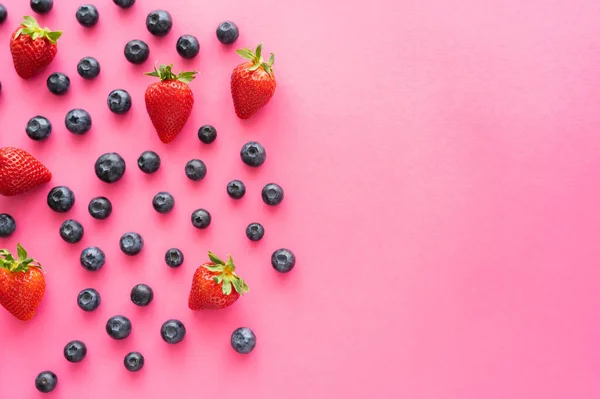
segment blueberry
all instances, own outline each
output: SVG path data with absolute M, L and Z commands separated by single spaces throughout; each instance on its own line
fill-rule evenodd
M 4 238 L 8 237 L 12 235 L 16 229 L 16 223 L 14 219 L 11 215 L 5 213 L 1 213 L 3 214 L 0 214 L 0 237 Z
M 170 344 L 176 344 L 182 341 L 186 333 L 186 329 L 183 323 L 178 320 L 172 319 L 166 321 L 161 328 L 161 335 L 164 341 Z
M 55 373 L 51 371 L 45 371 L 38 374 L 35 380 L 35 386 L 38 391 L 42 393 L 47 393 L 51 392 L 55 389 L 58 382 L 58 379 Z
M 90 202 L 88 206 L 88 210 L 90 214 L 93 218 L 101 220 L 109 217 L 112 212 L 112 205 L 109 199 L 105 197 L 94 197 Z
M 68 187 L 64 186 L 58 186 L 51 189 L 47 196 L 47 204 L 52 210 L 56 212 L 63 213 L 69 211 L 73 207 L 75 200 L 75 196 L 73 192 Z
M 7 18 L 7 10 L 5 6 L 1 4 L 0 5 L 0 24 L 4 23 Z
M 219 41 L 224 44 L 232 44 L 238 39 L 239 35 L 239 30 L 235 23 L 229 21 L 225 21 L 220 24 L 216 30 L 216 34 Z
M 149 174 L 155 173 L 159 168 L 161 164 L 161 160 L 159 156 L 156 152 L 150 151 L 144 151 L 139 157 L 137 162 L 139 167 L 142 172 Z
M 198 55 L 200 48 L 197 38 L 191 35 L 182 35 L 178 40 L 176 44 L 176 50 L 180 56 L 186 59 L 191 59 Z
M 180 267 L 184 260 L 184 256 L 180 249 L 174 248 L 170 248 L 172 249 L 167 250 L 165 254 L 165 261 L 168 266 L 172 268 L 175 268 Z
M 264 235 L 264 227 L 259 223 L 252 223 L 247 226 L 246 231 L 246 237 L 252 241 L 258 241 L 262 239 Z
M 125 172 L 126 168 L 125 162 L 119 154 L 115 153 L 105 153 L 98 158 L 95 164 L 95 173 L 100 180 L 107 183 L 114 183 L 121 179 Z
M 82 361 L 85 357 L 87 353 L 87 349 L 86 345 L 82 342 L 78 340 L 73 340 L 65 345 L 63 353 L 66 360 L 72 363 L 77 363 Z
M 30 119 L 27 124 L 26 129 L 26 133 L 31 140 L 39 141 L 47 139 L 50 135 L 52 131 L 52 125 L 50 121 L 46 118 L 38 115 Z
M 48 90 L 52 93 L 56 95 L 62 95 L 66 93 L 69 89 L 70 85 L 70 80 L 68 76 L 59 72 L 55 72 L 57 73 L 53 73 L 48 77 L 46 82 Z
M 101 303 L 101 299 L 100 294 L 96 290 L 92 288 L 88 288 L 83 290 L 78 294 L 77 303 L 82 310 L 87 312 L 91 312 L 97 309 Z
M 113 0 L 114 3 L 121 8 L 125 9 L 129 8 L 133 6 L 135 2 L 135 0 Z
M 143 238 L 137 233 L 133 232 L 129 232 L 122 235 L 120 239 L 120 247 L 123 253 L 127 255 L 132 256 L 136 255 L 140 253 L 143 247 L 144 243 Z
M 76 14 L 76 19 L 82 26 L 87 27 L 92 27 L 96 25 L 99 18 L 99 14 L 97 9 L 94 5 L 86 4 L 87 5 L 82 5 L 77 9 Z
M 131 107 L 132 103 L 131 97 L 127 91 L 119 89 L 111 91 L 108 96 L 107 101 L 109 108 L 113 113 L 118 114 L 123 114 L 129 111 Z
M 100 71 L 100 64 L 95 58 L 91 57 L 84 57 L 78 62 L 77 67 L 77 71 L 80 76 L 85 79 L 94 79 L 99 75 Z
M 84 234 L 84 229 L 82 225 L 78 222 L 71 219 L 67 219 L 60 227 L 59 232 L 61 237 L 65 242 L 70 243 L 75 243 L 79 242 L 82 238 Z
M 152 204 L 155 210 L 161 214 L 165 214 L 169 212 L 173 209 L 175 202 L 174 197 L 170 193 L 166 192 L 160 192 L 154 196 Z
M 202 180 L 206 176 L 207 170 L 206 166 L 203 161 L 197 159 L 193 159 L 188 162 L 185 167 L 185 171 L 186 175 L 190 180 L 197 181 Z
M 137 352 L 130 352 L 125 356 L 124 361 L 124 365 L 127 370 L 131 372 L 136 372 L 142 369 L 145 361 L 144 357 L 141 353 Z
M 271 263 L 274 269 L 281 273 L 287 273 L 291 271 L 295 265 L 295 255 L 288 249 L 282 248 L 273 252 L 271 259 Z
M 191 219 L 193 226 L 199 229 L 204 229 L 208 227 L 210 225 L 211 221 L 211 216 L 209 212 L 203 209 L 197 209 L 192 213 L 191 218 Z
M 30 0 L 30 3 L 31 9 L 37 13 L 41 14 L 45 14 L 49 12 L 53 7 L 53 0 Z
M 198 137 L 201 142 L 205 144 L 210 144 L 215 141 L 215 140 L 217 136 L 217 132 L 215 128 L 211 125 L 203 125 L 198 131 Z
M 242 148 L 240 155 L 244 163 L 249 166 L 254 167 L 259 167 L 265 162 L 266 158 L 266 152 L 264 147 L 260 143 L 254 142 L 247 142 Z
M 227 192 L 229 196 L 233 199 L 240 199 L 244 196 L 246 192 L 246 188 L 244 183 L 242 181 L 238 180 L 231 180 L 227 185 Z
M 231 340 L 231 344 L 234 350 L 238 353 L 243 354 L 247 354 L 253 351 L 256 345 L 256 337 L 253 331 L 246 327 L 242 327 L 237 329 L 232 333 Z
M 97 271 L 101 269 L 105 263 L 105 254 L 100 248 L 96 247 L 88 247 L 83 250 L 80 256 L 80 263 L 85 270 L 92 271 Z
M 116 340 L 122 340 L 126 338 L 130 335 L 132 329 L 132 325 L 130 320 L 126 317 L 119 315 L 111 317 L 106 324 L 106 331 L 110 337 Z
M 152 35 L 161 37 L 167 35 L 170 31 L 172 27 L 172 20 L 171 16 L 167 11 L 163 10 L 154 10 L 148 14 L 146 21 L 146 26 L 148 30 Z
M 262 192 L 262 198 L 264 202 L 268 205 L 274 206 L 279 204 L 283 201 L 284 197 L 284 192 L 281 186 L 277 184 L 273 183 L 269 183 L 263 187 Z
M 66 114 L 65 121 L 65 125 L 68 131 L 74 134 L 78 135 L 82 135 L 88 132 L 91 128 L 92 124 L 92 120 L 90 114 L 86 111 L 82 109 L 72 109 Z
M 150 52 L 149 46 L 145 42 L 141 40 L 134 39 L 130 41 L 125 45 L 124 52 L 125 57 L 130 63 L 137 64 L 142 64 L 148 59 Z
M 152 301 L 154 296 L 152 288 L 145 284 L 137 284 L 131 291 L 130 298 L 133 303 L 138 306 L 145 306 L 149 305 Z

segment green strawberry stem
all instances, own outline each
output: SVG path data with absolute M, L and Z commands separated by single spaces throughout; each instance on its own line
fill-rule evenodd
M 22 244 L 17 243 L 17 258 L 16 260 L 9 250 L 5 249 L 0 249 L 0 268 L 8 269 L 11 273 L 22 272 L 27 272 L 30 267 L 38 268 L 43 270 L 40 264 L 36 261 L 30 257 L 28 257 L 27 251 L 20 245 Z
M 252 61 L 253 65 L 247 70 L 254 71 L 260 68 L 264 69 L 272 78 L 273 74 L 274 55 L 273 53 L 270 54 L 269 61 L 265 62 L 262 57 L 262 48 L 263 44 L 262 43 L 257 46 L 256 50 L 246 49 L 240 49 L 236 51 L 238 55 L 245 59 Z
M 228 295 L 232 293 L 232 286 L 238 294 L 242 295 L 249 292 L 249 288 L 243 279 L 235 274 L 235 266 L 232 257 L 229 255 L 226 263 L 210 251 L 208 253 L 209 259 L 216 265 L 212 266 L 204 265 L 205 268 L 212 272 L 219 273 L 213 278 L 216 284 L 222 284 L 222 290 L 223 294 Z
M 197 73 L 196 71 L 186 72 L 181 72 L 176 76 L 172 71 L 173 64 L 168 65 L 161 65 L 158 69 L 155 64 L 154 72 L 145 73 L 145 75 L 150 76 L 158 77 L 161 81 L 176 80 L 186 83 L 188 83 L 192 81 Z
M 62 31 L 51 31 L 48 27 L 41 28 L 35 18 L 28 16 L 24 16 L 21 24 L 21 28 L 16 31 L 15 39 L 19 37 L 22 34 L 30 36 L 33 41 L 39 38 L 44 38 L 48 40 L 51 44 L 56 44 L 58 39 L 62 36 Z

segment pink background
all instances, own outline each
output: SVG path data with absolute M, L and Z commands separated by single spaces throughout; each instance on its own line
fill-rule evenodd
M 17 198 L 0 198 L 0 211 L 15 215 L 18 232 L 0 245 L 13 249 L 18 240 L 47 268 L 47 293 L 35 320 L 23 324 L 0 310 L 0 399 L 38 398 L 33 382 L 38 371 L 53 369 L 61 380 L 52 397 L 97 399 L 141 397 L 264 398 L 556 399 L 600 397 L 600 296 L 598 292 L 600 247 L 600 3 L 596 0 L 481 1 L 477 0 L 371 0 L 366 4 L 328 0 L 223 0 L 210 2 L 142 0 L 125 12 L 108 0 L 96 1 L 101 14 L 99 26 L 86 31 L 73 17 L 80 2 L 57 0 L 52 14 L 39 19 L 44 25 L 65 30 L 57 58 L 45 74 L 27 82 L 17 78 L 8 51 L 9 35 L 29 9 L 26 1 L 4 0 L 10 19 L 0 27 L 0 144 L 24 147 L 42 160 L 54 173 L 52 184 Z M 269 107 L 247 123 L 235 118 L 229 92 L 229 73 L 241 60 L 216 40 L 214 32 L 220 20 L 235 20 L 242 32 L 235 48 L 264 42 L 266 51 L 276 53 L 277 92 Z M 152 78 L 141 76 L 155 61 L 175 63 L 175 69 L 197 69 L 201 74 L 191 85 L 197 99 L 193 115 L 182 134 L 171 145 L 161 145 L 146 115 L 142 94 Z M 227 311 L 194 313 L 186 308 L 191 275 L 210 249 L 221 255 L 232 253 L 252 292 Z M 119 151 L 128 163 L 125 177 L 111 187 L 97 180 L 92 169 L 96 157 L 106 151 Z M 143 25 L 148 11 L 166 6 L 174 17 L 173 31 L 165 38 L 152 38 Z M 68 185 L 76 193 L 76 205 L 67 215 L 53 213 L 45 203 L 51 185 Z M 63 127 L 64 114 L 77 106 L 91 111 L 94 128 L 84 137 L 73 136 Z M 244 358 L 230 349 L 229 336 L 237 326 L 251 326 L 259 337 L 256 351 Z M 250 139 L 266 145 L 268 160 L 259 170 L 250 170 L 239 160 L 239 148 Z M 38 144 L 28 139 L 24 131 L 28 118 L 45 114 L 55 125 L 50 140 Z M 84 271 L 77 260 L 81 249 L 97 244 L 107 253 L 107 264 L 97 275 Z M 275 273 L 268 262 L 273 249 L 289 246 L 298 256 L 297 268 L 287 276 Z M 109 90 L 124 87 L 133 95 L 133 110 L 123 117 L 110 114 L 105 102 Z M 117 313 L 130 317 L 134 327 L 130 339 L 113 342 L 104 331 L 105 320 Z M 128 65 L 123 56 L 123 44 L 136 37 L 150 43 L 151 57 L 143 66 Z M 167 318 L 180 318 L 189 331 L 181 345 L 169 346 L 160 340 L 159 327 Z M 118 238 L 127 230 L 141 232 L 147 245 L 139 256 L 130 259 L 119 252 Z M 191 32 L 201 41 L 200 57 L 184 62 L 174 51 L 178 36 Z M 96 195 L 107 195 L 114 203 L 114 214 L 105 221 L 95 221 L 87 214 L 87 202 Z M 76 307 L 76 293 L 90 285 L 102 293 L 102 304 L 96 313 L 85 314 Z M 57 230 L 66 217 L 80 220 L 87 231 L 81 244 L 63 243 Z M 260 200 L 260 187 L 273 180 L 285 187 L 286 197 L 280 208 L 268 209 Z M 53 97 L 44 86 L 48 73 L 61 70 L 71 77 L 71 91 L 64 97 Z M 87 55 L 98 57 L 103 69 L 99 79 L 86 83 L 76 73 L 77 60 Z M 155 301 L 147 308 L 137 308 L 128 300 L 131 286 L 145 281 L 155 289 Z M 158 151 L 164 164 L 155 176 L 142 175 L 134 161 L 146 149 Z M 61 353 L 65 342 L 79 338 L 88 344 L 88 356 L 82 364 L 68 364 Z M 177 203 L 172 214 L 160 216 L 151 207 L 152 196 L 163 189 L 173 193 Z M 206 180 L 194 184 L 182 173 L 185 163 L 196 156 L 207 162 Z M 146 355 L 146 367 L 138 374 L 127 373 L 122 364 L 123 356 L 133 349 Z M 198 206 L 211 210 L 214 223 L 205 231 L 194 230 L 188 218 Z M 225 184 L 235 177 L 247 182 L 248 194 L 237 203 L 226 197 Z M 176 271 L 162 262 L 166 248 L 181 247 L 187 261 Z M 220 136 L 212 146 L 201 145 L 195 135 L 199 125 L 215 125 Z M 264 224 L 267 236 L 259 243 L 248 242 L 243 229 L 254 220 Z

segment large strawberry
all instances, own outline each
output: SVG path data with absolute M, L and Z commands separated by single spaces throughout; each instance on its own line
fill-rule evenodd
M 44 70 L 55 58 L 57 51 L 57 41 L 63 33 L 60 31 L 51 31 L 47 28 L 41 28 L 33 17 L 29 16 L 25 16 L 23 21 L 20 26 L 12 35 L 10 41 L 10 49 L 12 56 L 15 69 L 18 75 L 24 79 L 28 79 Z
M 45 281 L 41 266 L 38 262 L 29 257 L 24 248 L 19 244 L 17 244 L 17 259 L 6 249 L 0 249 L 0 304 L 9 312 L 17 318 L 24 321 L 29 320 L 33 317 L 44 295 L 45 289 Z
M 274 94 L 276 87 L 276 82 L 274 72 L 272 67 L 274 62 L 274 54 L 270 54 L 269 62 L 264 62 L 262 55 L 262 44 L 260 44 L 255 51 L 248 49 L 237 50 L 237 53 L 244 58 L 251 61 L 238 65 L 234 70 L 231 77 L 231 91 L 233 99 L 235 111 L 238 117 L 242 119 L 248 119 L 268 103 Z
M 187 83 L 191 82 L 195 77 L 196 72 L 181 72 L 177 75 L 172 73 L 172 65 L 161 65 L 159 69 L 155 68 L 154 72 L 146 73 L 146 75 L 157 77 L 161 80 L 151 85 L 146 89 L 145 96 L 145 100 L 147 111 L 154 127 L 160 139 L 164 143 L 169 143 L 180 133 L 191 114 L 194 102 L 193 94 Z
M 235 266 L 231 257 L 225 262 L 209 251 L 208 254 L 210 261 L 200 266 L 196 271 L 193 277 L 192 286 L 189 298 L 189 307 L 193 310 L 222 309 L 231 305 L 237 301 L 240 296 L 249 291 L 248 285 L 235 273 Z
M 20 194 L 50 181 L 52 176 L 50 171 L 39 161 L 30 154 L 22 149 L 11 147 L 0 148 L 0 195 L 8 196 L 12 196 Z

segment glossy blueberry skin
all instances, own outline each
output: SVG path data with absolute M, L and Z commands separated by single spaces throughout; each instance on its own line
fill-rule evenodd
M 125 172 L 126 168 L 125 162 L 119 154 L 115 153 L 105 153 L 98 158 L 95 164 L 95 173 L 100 180 L 107 183 L 114 183 L 121 179 Z
M 256 337 L 253 331 L 246 327 L 242 327 L 237 329 L 232 333 L 231 340 L 231 346 L 237 353 L 242 354 L 248 354 L 253 351 L 256 345 Z
M 171 344 L 176 344 L 180 342 L 184 339 L 186 333 L 186 329 L 183 323 L 178 320 L 173 319 L 165 321 L 161 327 L 161 336 L 166 343 Z
M 80 263 L 85 270 L 92 271 L 97 271 L 101 269 L 105 263 L 105 254 L 100 248 L 96 247 L 88 247 L 83 250 L 80 256 Z
M 128 232 L 123 234 L 120 240 L 120 247 L 123 253 L 130 256 L 134 256 L 140 253 L 143 248 L 144 242 L 142 237 L 138 233 L 132 232 Z
M 170 212 L 173 208 L 175 204 L 174 197 L 170 193 L 166 192 L 159 192 L 154 196 L 152 204 L 154 208 L 158 213 L 165 214 Z
M 111 317 L 107 322 L 106 325 L 106 331 L 108 335 L 112 338 L 116 340 L 122 340 L 126 338 L 130 335 L 132 329 L 132 325 L 130 320 L 124 316 L 119 315 Z
M 147 174 L 155 173 L 159 169 L 161 164 L 161 160 L 159 156 L 156 152 L 150 151 L 144 151 L 139 157 L 137 161 L 138 166 L 141 171 Z
M 143 307 L 148 305 L 152 302 L 154 295 L 152 288 L 145 284 L 139 284 L 134 286 L 130 294 L 130 298 L 133 303 L 138 306 Z
M 97 9 L 94 5 L 86 4 L 87 5 L 82 5 L 77 9 L 76 14 L 76 19 L 82 26 L 87 27 L 92 27 L 96 25 L 99 19 L 99 14 Z
M 137 352 L 130 352 L 125 356 L 124 361 L 124 365 L 127 370 L 131 372 L 135 372 L 139 371 L 143 368 L 145 361 L 144 357 L 141 353 Z
M 188 161 L 185 167 L 185 172 L 187 177 L 191 180 L 196 181 L 200 181 L 205 177 L 207 172 L 207 168 L 203 161 L 196 159 Z
M 64 74 L 59 72 L 55 72 L 48 77 L 46 82 L 48 90 L 52 93 L 56 95 L 62 95 L 66 93 L 69 89 L 70 85 L 70 80 L 68 76 Z
M 172 268 L 176 268 L 182 265 L 182 264 L 184 260 L 184 256 L 180 249 L 174 248 L 170 248 L 172 249 L 167 250 L 165 254 L 165 261 L 168 266 Z
M 69 211 L 73 207 L 75 200 L 75 196 L 73 192 L 68 187 L 64 186 L 58 186 L 51 189 L 47 196 L 47 204 L 52 210 L 56 212 L 63 213 Z
M 90 80 L 95 78 L 99 75 L 101 70 L 99 62 L 95 58 L 91 57 L 84 57 L 78 62 L 77 67 L 77 71 L 80 76 L 85 79 Z
M 130 94 L 126 91 L 121 89 L 117 89 L 110 92 L 107 98 L 107 103 L 109 108 L 113 113 L 118 114 L 123 114 L 128 112 L 132 106 L 132 102 Z
M 261 195 L 263 200 L 266 204 L 271 206 L 275 206 L 279 204 L 283 201 L 284 197 L 284 192 L 282 187 L 277 184 L 273 183 L 269 183 L 263 187 Z
M 207 228 L 210 224 L 212 219 L 210 213 L 207 211 L 203 209 L 197 209 L 192 213 L 191 218 L 191 219 L 193 226 L 199 229 L 203 229 Z
M 101 297 L 97 290 L 92 288 L 88 288 L 83 290 L 78 294 L 77 303 L 82 310 L 86 312 L 91 312 L 97 309 L 100 305 L 101 301 Z
M 61 237 L 65 242 L 73 244 L 79 242 L 83 237 L 84 233 L 84 229 L 82 225 L 77 221 L 69 219 L 61 224 L 59 231 Z
M 112 211 L 112 204 L 108 198 L 104 197 L 94 197 L 90 202 L 88 206 L 88 211 L 93 218 L 96 219 L 101 220 L 105 219 L 111 215 Z
M 256 142 L 248 142 L 241 148 L 240 154 L 242 161 L 247 165 L 253 167 L 259 167 L 265 162 L 266 158 L 266 151 L 264 147 L 260 143 Z
M 53 7 L 53 0 L 30 0 L 30 5 L 32 10 L 37 13 L 40 14 L 45 14 L 49 12 L 50 12 Z
M 50 121 L 46 118 L 38 115 L 30 119 L 27 124 L 26 129 L 26 133 L 31 140 L 40 141 L 47 139 L 51 135 L 52 131 L 52 125 Z
M 210 144 L 216 140 L 217 136 L 217 132 L 215 128 L 211 125 L 205 125 L 201 127 L 200 127 L 198 131 L 198 137 L 201 142 L 205 144 Z
M 163 10 L 154 10 L 148 14 L 146 21 L 146 26 L 148 30 L 152 35 L 160 37 L 166 36 L 170 32 L 173 23 L 171 15 L 167 11 Z
M 131 7 L 135 4 L 135 0 L 113 0 L 114 3 L 121 8 L 126 9 Z
M 0 24 L 4 23 L 7 18 L 7 14 L 8 15 L 6 7 L 4 5 L 0 4 Z
M 82 342 L 78 340 L 73 340 L 65 345 L 63 352 L 64 356 L 66 360 L 72 363 L 77 363 L 82 361 L 85 357 L 87 353 L 87 349 L 86 345 Z
M 258 241 L 262 239 L 265 231 L 263 226 L 259 223 L 252 223 L 247 226 L 246 233 L 247 238 L 251 240 L 252 241 Z
M 86 111 L 82 109 L 72 109 L 66 114 L 65 119 L 65 126 L 68 131 L 76 135 L 82 135 L 88 132 L 91 128 L 92 124 L 92 120 L 90 114 Z
M 282 248 L 273 252 L 271 259 L 271 264 L 275 270 L 281 273 L 288 273 L 294 268 L 295 264 L 295 255 L 288 249 Z
M 244 183 L 242 181 L 238 180 L 233 180 L 228 183 L 227 188 L 227 194 L 233 199 L 240 199 L 244 196 L 246 192 L 246 188 Z
M 220 24 L 216 30 L 216 34 L 219 41 L 223 44 L 232 44 L 238 39 L 239 35 L 239 30 L 236 24 L 230 21 L 225 21 Z
M 186 59 L 191 59 L 197 56 L 200 50 L 200 46 L 198 41 L 196 37 L 191 35 L 182 35 L 178 40 L 176 44 L 176 50 L 180 56 Z
M 13 234 L 16 229 L 16 223 L 14 219 L 11 215 L 5 213 L 1 213 L 3 214 L 0 214 L 0 237 L 4 238 L 9 237 Z
M 45 371 L 38 374 L 35 380 L 35 386 L 38 391 L 42 393 L 50 393 L 55 389 L 58 382 L 58 379 L 55 373 L 51 371 Z
M 148 59 L 150 52 L 149 46 L 142 40 L 135 39 L 130 41 L 125 45 L 124 52 L 125 57 L 130 63 L 138 65 L 144 63 Z

